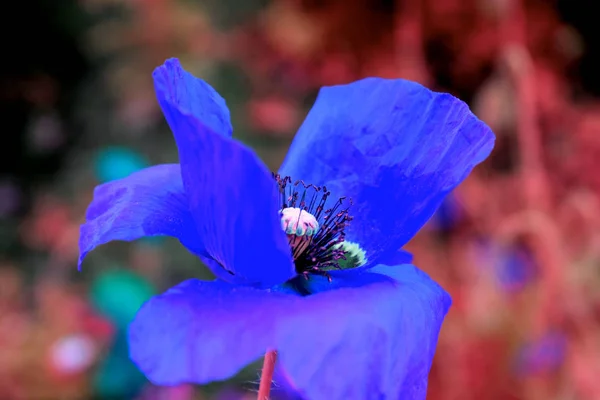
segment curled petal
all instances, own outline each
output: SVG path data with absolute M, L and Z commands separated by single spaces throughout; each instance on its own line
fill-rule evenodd
M 359 243 L 366 251 L 370 264 L 387 261 L 382 256 L 395 251 L 404 245 L 433 214 L 447 194 L 466 178 L 469 172 L 488 156 L 493 146 L 494 136 L 490 129 L 472 114 L 466 104 L 450 95 L 433 92 L 416 83 L 400 79 L 392 80 L 369 78 L 351 84 L 322 88 L 315 104 L 297 134 L 279 174 L 319 185 L 326 185 L 334 199 L 343 196 L 351 198 L 353 202 L 351 213 L 354 218 L 347 230 L 347 240 Z
M 183 184 L 188 197 L 191 214 L 195 222 L 201 245 L 214 262 L 208 264 L 218 276 L 228 281 L 265 287 L 284 282 L 295 274 L 289 246 L 285 235 L 281 229 L 278 211 L 279 204 L 277 187 L 271 173 L 251 150 L 217 130 L 219 118 L 213 118 L 212 103 L 205 104 L 210 96 L 195 93 L 192 89 L 203 86 L 183 69 L 177 60 L 172 59 L 156 69 L 153 76 L 158 99 L 167 120 L 173 132 L 179 152 Z M 201 113 L 205 105 L 210 110 Z
M 192 252 L 199 255 L 203 253 L 199 245 L 200 241 L 190 213 L 186 196 L 183 187 L 179 165 L 175 164 L 165 164 L 144 169 L 124 178 L 106 183 L 96 187 L 93 199 L 87 210 L 85 223 L 81 226 L 79 246 L 80 250 L 79 267 L 87 253 L 102 244 L 115 240 L 129 241 L 148 236 L 163 235 L 175 237 Z
M 154 71 L 154 80 L 161 107 L 165 101 L 174 102 L 175 108 L 163 107 L 163 111 L 173 130 L 178 123 L 179 113 L 183 111 L 192 118 L 202 122 L 205 126 L 213 132 L 231 138 L 233 130 L 230 119 L 230 113 L 225 101 L 212 86 L 203 80 L 196 77 L 183 69 L 177 59 L 170 59 Z M 174 114 L 169 113 L 174 110 Z

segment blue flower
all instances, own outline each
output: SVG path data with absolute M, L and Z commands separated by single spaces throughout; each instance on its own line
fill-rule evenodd
M 491 268 L 494 276 L 500 288 L 507 293 L 517 293 L 523 289 L 536 278 L 537 272 L 536 260 L 530 250 L 522 244 L 516 243 L 501 245 L 489 239 L 484 239 L 476 243 L 481 267 Z
M 533 375 L 554 370 L 560 367 L 564 361 L 566 355 L 567 339 L 564 334 L 554 331 L 545 334 L 536 340 L 525 343 L 519 350 L 516 360 L 516 372 L 521 376 Z
M 427 222 L 443 200 L 492 150 L 494 137 L 489 128 L 471 113 L 464 103 L 449 95 L 433 92 L 411 81 L 370 78 L 344 85 L 323 88 L 295 138 L 278 175 L 274 176 L 248 147 L 231 138 L 232 129 L 225 101 L 205 82 L 184 71 L 176 59 L 169 60 L 153 73 L 158 100 L 174 135 L 181 163 L 150 167 L 120 180 L 106 183 L 96 189 L 80 234 L 80 262 L 94 247 L 113 240 L 130 240 L 153 235 L 176 236 L 187 249 L 198 256 L 216 276 L 214 281 L 187 280 L 144 304 L 129 328 L 130 356 L 147 377 L 156 384 L 170 385 L 185 382 L 205 383 L 228 378 L 272 348 L 278 351 L 278 365 L 300 396 L 310 399 L 423 399 L 426 393 L 427 379 L 442 321 L 452 302 L 447 292 L 411 263 L 411 255 L 399 249 Z M 353 264 L 337 269 L 342 260 Z

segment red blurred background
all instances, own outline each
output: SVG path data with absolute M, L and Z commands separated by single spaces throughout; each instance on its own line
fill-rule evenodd
M 253 399 L 258 367 L 252 366 L 231 381 L 202 387 L 156 388 L 146 383 L 128 360 L 122 333 L 134 312 L 147 297 L 189 276 L 208 276 L 196 260 L 171 239 L 108 244 L 90 256 L 81 273 L 76 272 L 78 227 L 96 184 L 126 175 L 148 164 L 177 161 L 176 149 L 154 98 L 150 71 L 169 57 L 179 57 L 187 69 L 208 81 L 228 100 L 236 136 L 253 147 L 272 170 L 276 170 L 320 86 L 352 81 L 367 76 L 414 79 L 438 91 L 447 91 L 463 99 L 498 135 L 493 155 L 456 190 L 430 222 L 408 246 L 418 264 L 451 293 L 455 302 L 443 327 L 429 383 L 429 399 L 600 400 L 600 84 L 597 52 L 600 36 L 590 1 L 508 0 L 250 0 L 246 1 L 90 0 L 55 2 L 39 0 L 26 4 L 10 2 L 0 16 L 3 63 L 0 68 L 0 97 L 2 117 L 0 195 L 0 399 Z

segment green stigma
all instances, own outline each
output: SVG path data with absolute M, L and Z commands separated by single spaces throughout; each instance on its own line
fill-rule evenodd
M 338 268 L 329 268 L 332 269 L 350 269 L 362 266 L 367 263 L 366 253 L 360 246 L 358 243 L 348 241 L 344 241 L 339 243 L 334 246 L 335 250 L 340 249 L 344 251 L 344 257 L 347 259 L 337 259 Z

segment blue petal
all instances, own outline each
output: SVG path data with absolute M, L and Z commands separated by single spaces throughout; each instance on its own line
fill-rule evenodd
M 425 274 L 412 265 L 406 265 L 391 267 L 379 265 L 368 271 L 333 271 L 331 284 L 325 279 L 313 279 L 312 289 L 325 291 L 303 298 L 302 308 L 289 317 L 278 332 L 279 363 L 303 398 L 352 399 L 425 399 L 429 372 L 434 354 L 441 325 L 451 303 L 449 295 Z
M 334 271 L 333 284 L 328 284 L 326 280 L 315 280 L 313 288 L 326 291 L 306 297 L 228 284 L 221 281 L 206 282 L 190 280 L 147 302 L 129 328 L 130 356 L 153 383 L 169 385 L 185 382 L 205 383 L 228 378 L 269 349 L 278 349 L 278 365 L 301 398 L 318 399 L 377 399 L 382 398 L 425 399 L 428 376 L 441 324 L 451 302 L 448 294 L 426 275 L 411 265 L 392 267 L 378 266 L 368 271 Z
M 162 107 L 164 101 L 174 102 L 174 115 L 165 115 L 170 125 L 177 124 L 180 112 L 184 112 L 202 123 L 213 132 L 231 138 L 233 129 L 230 120 L 230 113 L 225 101 L 212 86 L 203 80 L 195 77 L 183 69 L 178 60 L 173 58 L 166 61 L 163 66 L 156 69 L 154 75 L 155 84 L 157 88 L 158 96 Z M 163 112 L 167 114 L 171 109 L 163 107 Z M 176 127 L 170 126 L 174 131 Z
M 202 384 L 231 377 L 246 365 L 264 355 L 267 349 L 274 347 L 275 325 L 277 320 L 287 312 L 287 306 L 297 297 L 259 290 L 248 286 L 236 286 L 219 280 L 210 281 L 189 280 L 152 299 L 143 306 L 129 328 L 130 358 L 154 384 L 169 385 L 190 382 Z
M 317 185 L 325 185 L 332 193 L 331 199 L 343 196 L 351 198 L 353 202 L 351 213 L 354 219 L 347 230 L 347 240 L 359 243 L 366 250 L 370 265 L 385 261 L 380 256 L 395 251 L 408 242 L 433 214 L 447 194 L 464 180 L 473 167 L 485 159 L 493 148 L 494 136 L 490 129 L 470 112 L 467 105 L 450 95 L 433 92 L 418 84 L 409 81 L 369 78 L 351 84 L 322 88 L 315 104 L 297 134 L 279 173 Z
M 271 174 L 253 152 L 240 143 L 221 134 L 213 116 L 213 104 L 206 101 L 206 97 L 192 91 L 195 83 L 200 82 L 184 71 L 177 60 L 169 60 L 154 72 L 154 79 L 158 100 L 175 137 L 179 152 L 184 187 L 188 196 L 190 208 L 204 249 L 217 265 L 215 274 L 231 282 L 268 286 L 284 282 L 295 274 L 287 239 L 281 228 L 278 211 L 279 203 L 277 186 Z M 230 276 L 220 273 L 218 269 L 225 270 Z M 205 107 L 209 109 L 206 113 L 200 112 Z
M 175 164 L 166 164 L 143 169 L 125 178 L 109 182 L 96 187 L 93 199 L 87 210 L 85 223 L 81 226 L 79 245 L 80 250 L 79 267 L 87 253 L 102 244 L 115 240 L 131 241 L 147 236 L 164 235 L 176 237 L 193 253 L 202 254 L 202 248 L 198 245 L 200 241 L 190 213 L 186 196 L 183 187 L 179 165 Z

